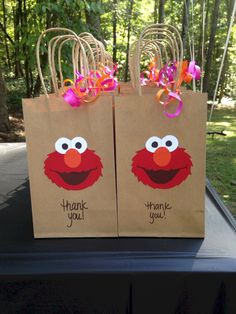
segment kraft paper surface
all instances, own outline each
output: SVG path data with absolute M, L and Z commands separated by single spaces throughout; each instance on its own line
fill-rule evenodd
M 181 94 L 184 105 L 182 112 L 178 117 L 171 119 L 164 115 L 162 105 L 156 101 L 155 94 L 146 94 L 142 96 L 128 93 L 124 95 L 115 96 L 116 154 L 118 202 L 118 227 L 120 236 L 143 236 L 166 237 L 204 237 L 205 185 L 205 139 L 206 125 L 207 95 L 186 91 Z M 179 147 L 184 148 L 191 158 L 192 164 L 191 173 L 181 184 L 165 189 L 153 188 L 140 182 L 132 171 L 132 159 L 137 152 L 145 147 L 145 143 L 150 137 L 155 136 L 162 138 L 167 135 L 173 135 L 179 140 Z M 174 104 L 170 104 L 168 111 L 174 112 Z
M 32 208 L 33 216 L 34 234 L 36 238 L 47 237 L 92 237 L 117 236 L 117 220 L 115 177 L 114 162 L 114 140 L 113 125 L 112 102 L 112 95 L 103 96 L 98 98 L 96 102 L 82 105 L 78 108 L 73 108 L 66 104 L 63 98 L 51 95 L 48 100 L 43 96 L 36 98 L 23 100 L 23 106 L 27 146 Z M 68 190 L 53 183 L 44 173 L 44 162 L 47 157 L 47 155 L 55 151 L 55 143 L 58 138 L 64 137 L 72 139 L 78 136 L 83 137 L 88 142 L 88 148 L 96 153 L 100 157 L 103 166 L 102 175 L 93 185 L 81 190 Z

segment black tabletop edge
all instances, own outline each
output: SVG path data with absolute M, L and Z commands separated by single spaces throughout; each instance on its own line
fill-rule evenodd
M 62 275 L 66 274 L 77 275 L 82 275 L 86 274 L 95 275 L 95 274 L 99 275 L 103 274 L 110 275 L 126 274 L 159 273 L 213 273 L 229 273 L 236 276 L 236 258 L 163 258 L 152 258 L 143 256 L 137 259 L 134 259 L 133 255 L 125 258 L 111 257 L 106 254 L 105 256 L 96 257 L 93 262 L 90 257 L 81 257 L 73 259 L 69 257 L 65 259 L 57 259 L 55 255 L 52 260 L 48 259 L 43 261 L 41 260 L 34 261 L 27 259 L 20 261 L 10 262 L 6 259 L 4 267 L 0 267 L 0 279 L 2 279 L 13 276 L 35 276 Z

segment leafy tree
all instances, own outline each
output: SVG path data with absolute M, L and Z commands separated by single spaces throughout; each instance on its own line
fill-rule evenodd
M 128 65 L 128 54 L 129 46 L 140 33 L 144 27 L 154 22 L 163 22 L 172 24 L 182 31 L 182 36 L 185 48 L 185 57 L 190 59 L 190 48 L 189 37 L 195 39 L 195 59 L 200 65 L 201 61 L 203 3 L 205 3 L 205 53 L 206 57 L 204 87 L 211 97 L 214 89 L 228 28 L 232 8 L 233 0 L 222 1 L 218 0 L 194 0 L 193 23 L 192 18 L 191 2 L 187 0 L 178 1 L 174 0 L 137 0 L 133 1 L 123 0 L 28 0 L 2 0 L 0 8 L 0 40 L 2 44 L 0 50 L 1 67 L 9 90 L 8 101 L 12 104 L 18 101 L 18 98 L 37 96 L 40 92 L 41 84 L 37 73 L 35 55 L 35 47 L 39 34 L 48 27 L 64 27 L 69 28 L 78 33 L 85 31 L 91 31 L 97 39 L 102 40 L 113 57 L 113 61 L 119 63 L 119 70 L 118 75 L 120 80 L 129 80 Z M 234 31 L 231 38 L 220 84 L 219 93 L 220 99 L 225 95 L 233 97 L 235 92 L 233 85 L 236 80 L 234 72 L 236 72 L 234 59 L 236 35 Z M 41 54 L 42 69 L 49 85 L 46 50 L 42 45 Z M 63 64 L 63 70 L 67 75 L 70 71 L 69 47 L 65 47 L 64 54 L 69 57 Z M 19 87 L 16 93 L 16 85 Z

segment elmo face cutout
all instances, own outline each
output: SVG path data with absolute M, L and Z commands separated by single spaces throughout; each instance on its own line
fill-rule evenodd
M 71 140 L 67 138 L 63 137 L 57 140 L 55 144 L 55 151 L 49 154 L 48 154 L 47 158 L 44 163 L 44 172 L 47 177 L 54 183 L 58 186 L 68 190 L 81 190 L 93 185 L 99 178 L 102 174 L 102 168 L 103 168 L 100 157 L 96 155 L 93 151 L 87 148 L 87 143 L 85 139 L 81 137 L 76 137 Z
M 161 139 L 161 138 L 155 136 L 151 137 L 146 141 L 145 148 L 141 149 L 136 154 L 132 159 L 132 171 L 137 178 L 144 184 L 149 186 L 155 189 L 167 189 L 172 188 L 182 183 L 191 173 L 192 162 L 190 155 L 186 153 L 184 148 L 178 147 L 178 139 L 172 135 L 168 135 Z

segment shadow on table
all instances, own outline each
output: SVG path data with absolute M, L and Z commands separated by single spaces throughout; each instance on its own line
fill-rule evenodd
M 1 224 L 0 233 L 0 241 L 23 240 L 28 239 L 29 236 L 33 237 L 32 217 L 30 201 L 29 184 L 28 178 L 26 178 L 24 183 L 2 196 L 3 201 L 0 205 L 0 220 Z
M 55 250 L 74 251 L 82 251 L 89 252 L 93 251 L 120 252 L 142 252 L 151 253 L 158 252 L 158 255 L 169 256 L 174 256 L 178 255 L 185 256 L 195 256 L 200 248 L 203 241 L 202 239 L 152 238 L 102 238 L 90 238 L 68 239 L 41 239 L 33 240 L 33 231 L 31 207 L 30 201 L 29 184 L 28 178 L 26 178 L 24 183 L 5 195 L 5 201 L 0 206 L 0 219 L 2 227 L 0 229 L 0 242 L 13 241 L 21 242 L 23 241 L 30 242 L 34 241 L 34 248 L 38 247 Z

